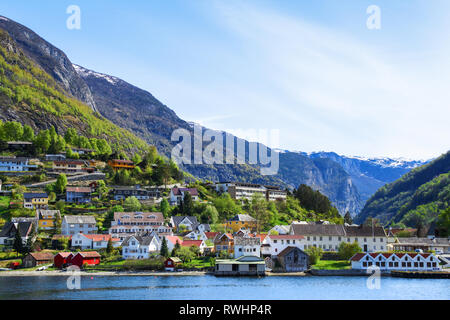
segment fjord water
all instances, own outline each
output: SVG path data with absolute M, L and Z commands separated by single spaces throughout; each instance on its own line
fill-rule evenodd
M 380 289 L 368 289 L 366 283 L 367 277 L 294 277 L 236 278 L 217 278 L 213 276 L 94 276 L 83 276 L 81 280 L 81 290 L 67 290 L 67 278 L 62 276 L 18 277 L 0 277 L 0 300 L 13 299 L 95 299 L 118 300 L 140 299 L 155 300 L 205 300 L 212 299 L 225 300 L 254 299 L 295 300 L 310 299 L 314 300 L 329 299 L 378 299 L 382 300 L 407 299 L 450 300 L 450 281 L 446 279 L 410 279 L 385 277 L 381 278 Z

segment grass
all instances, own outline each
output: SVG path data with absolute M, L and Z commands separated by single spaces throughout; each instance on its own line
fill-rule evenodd
M 350 269 L 350 266 L 351 268 L 350 262 L 343 260 L 320 260 L 317 264 L 313 265 L 312 268 L 318 270 L 339 270 Z
M 214 265 L 214 259 L 212 259 L 208 257 L 204 258 L 200 258 L 194 259 L 189 262 L 186 262 L 182 264 L 182 267 L 185 268 L 206 268 L 213 267 Z

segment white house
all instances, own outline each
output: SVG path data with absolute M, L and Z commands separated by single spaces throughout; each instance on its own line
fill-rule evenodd
M 185 235 L 183 236 L 186 238 L 188 238 L 192 240 L 201 240 L 205 241 L 209 239 L 208 238 L 205 233 L 204 231 L 201 231 L 197 229 L 197 230 L 192 231 Z
M 299 235 L 291 235 L 287 234 L 283 235 L 282 234 L 278 235 L 272 235 L 268 234 L 264 239 L 261 248 L 261 252 L 263 256 L 268 256 L 275 257 L 281 252 L 288 247 L 297 247 L 302 250 L 305 248 L 306 244 L 303 236 Z
M 176 187 L 171 189 L 169 197 L 169 201 L 170 205 L 180 205 L 183 200 L 186 193 L 189 193 L 191 196 L 193 201 L 198 201 L 199 199 L 198 190 L 195 188 L 178 188 Z
M 160 247 L 161 243 L 158 237 L 153 235 L 149 236 L 143 236 L 133 235 L 126 238 L 122 243 L 122 257 L 125 259 L 148 259 L 152 253 L 160 252 Z
M 194 246 L 199 248 L 199 252 L 202 254 L 203 254 L 205 249 L 207 246 L 204 240 L 188 240 L 186 239 L 182 241 L 181 246 L 184 247 L 190 248 L 190 247 Z
M 435 255 L 428 253 L 357 253 L 350 259 L 352 267 L 352 269 L 360 269 L 364 270 L 372 266 L 376 266 L 383 270 L 389 271 L 389 270 L 412 271 L 427 271 L 440 270 L 439 260 Z
M 348 226 L 332 224 L 316 223 L 296 223 L 291 225 L 290 234 L 297 235 L 302 235 L 304 238 L 304 246 L 300 249 L 304 250 L 310 247 L 317 247 L 321 248 L 325 251 L 337 251 L 341 242 L 351 243 L 357 242 L 364 252 L 373 252 L 388 251 L 388 238 L 383 227 L 372 226 Z
M 275 226 L 269 230 L 268 234 L 276 233 L 280 235 L 282 235 L 289 234 L 290 228 L 290 226 L 288 225 L 277 225 Z
M 106 249 L 110 238 L 112 239 L 113 247 L 117 247 L 120 246 L 120 242 L 118 238 L 113 238 L 109 235 L 95 234 L 86 234 L 78 233 L 80 234 L 73 235 L 71 239 L 71 247 L 78 247 L 81 249 Z
M 80 215 L 78 216 L 66 215 L 63 219 L 61 229 L 63 235 L 75 235 L 80 233 L 87 234 L 96 234 L 98 229 L 96 226 L 96 222 L 95 217 L 91 216 L 84 216 Z
M 234 237 L 234 259 L 238 258 L 242 256 L 253 256 L 260 257 L 261 253 L 261 241 L 259 237 Z

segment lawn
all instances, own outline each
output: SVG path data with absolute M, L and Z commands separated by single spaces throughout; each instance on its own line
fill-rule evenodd
M 206 268 L 213 267 L 214 265 L 214 259 L 208 258 L 197 258 L 199 259 L 194 259 L 189 262 L 186 262 L 182 264 L 183 268 Z
M 10 198 L 11 197 L 1 196 L 0 197 L 0 209 L 1 207 L 5 207 L 7 208 L 9 206 Z
M 347 261 L 343 260 L 320 260 L 318 263 L 312 266 L 312 269 L 323 270 L 335 270 L 350 269 L 351 264 Z

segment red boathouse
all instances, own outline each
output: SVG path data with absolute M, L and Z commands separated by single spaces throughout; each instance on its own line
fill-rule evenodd
M 73 257 L 70 262 L 72 265 L 76 265 L 81 268 L 84 264 L 91 265 L 96 265 L 100 263 L 100 259 L 101 257 L 99 253 L 95 251 L 92 251 L 88 252 L 79 252 L 74 256 Z

